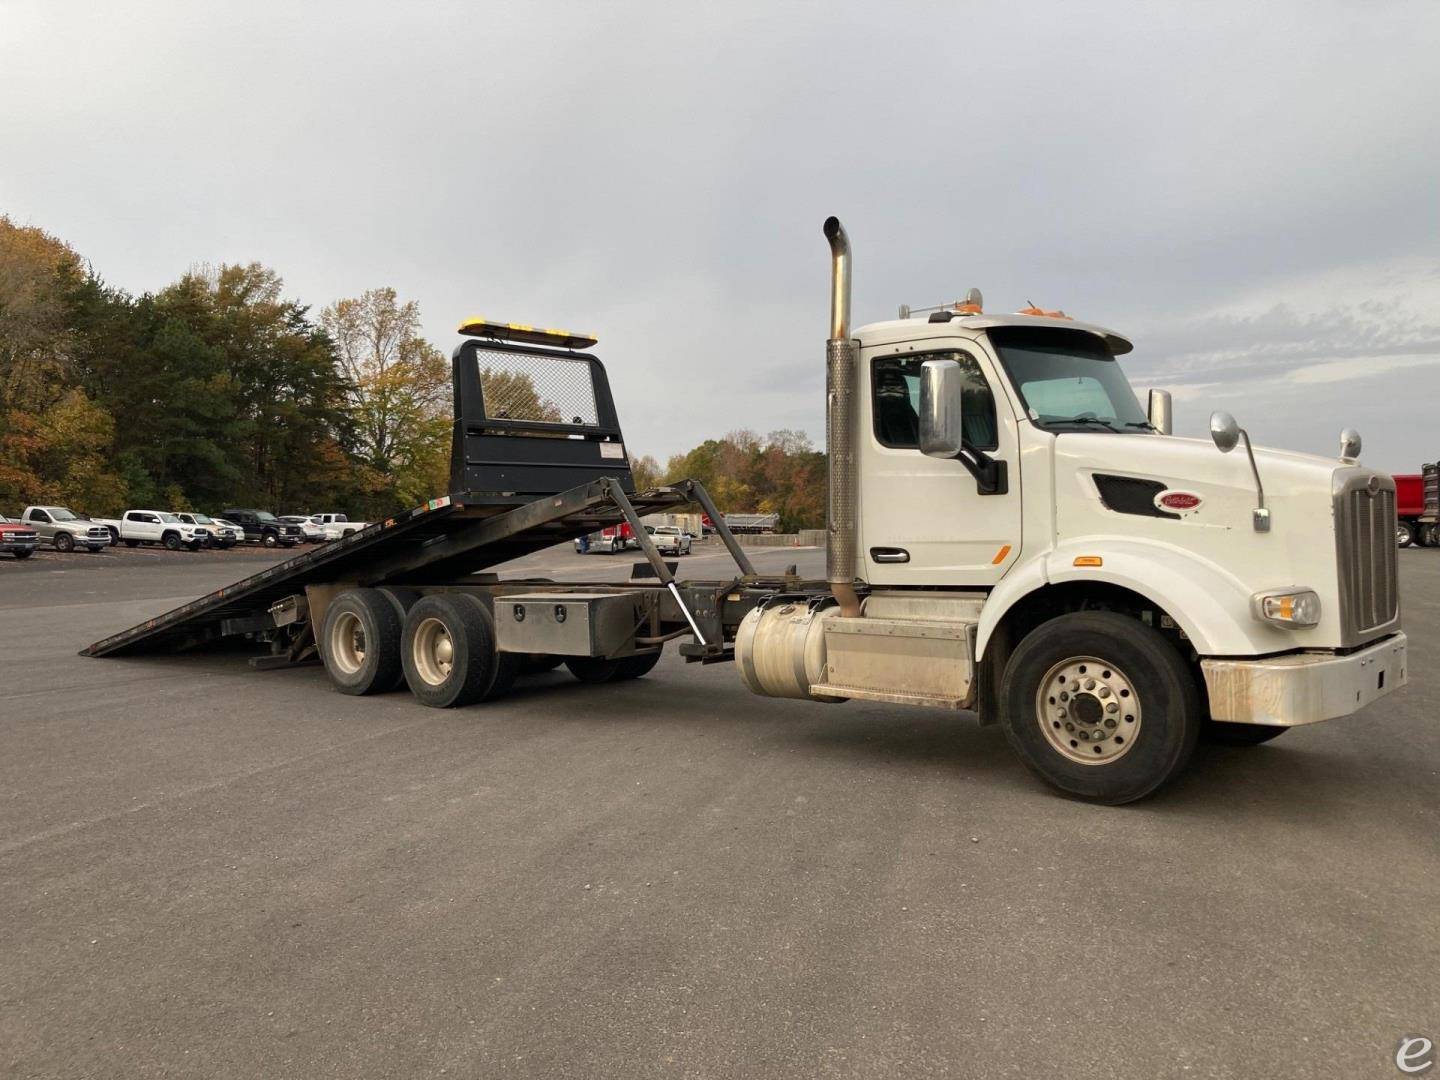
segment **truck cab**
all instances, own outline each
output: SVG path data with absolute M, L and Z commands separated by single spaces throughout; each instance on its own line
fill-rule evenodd
M 1337 460 L 1253 447 L 1232 416 L 1214 414 L 1211 441 L 1170 435 L 1167 394 L 1142 407 L 1121 368 L 1131 342 L 1111 329 L 1031 307 L 1018 313 L 986 314 L 978 291 L 921 319 L 909 315 L 849 330 L 849 242 L 832 218 L 832 334 L 827 350 L 830 486 L 827 576 L 832 598 L 776 601 L 752 611 L 738 631 L 735 654 L 746 684 L 757 693 L 832 701 L 855 699 L 977 710 L 982 722 L 1001 722 L 1020 759 L 1049 782 L 1074 795 L 1112 803 L 1142 797 L 1182 767 L 1203 727 L 1220 740 L 1253 745 L 1294 726 L 1351 714 L 1406 682 L 1406 638 L 1400 629 L 1394 481 L 1358 463 L 1359 436 L 1347 431 Z

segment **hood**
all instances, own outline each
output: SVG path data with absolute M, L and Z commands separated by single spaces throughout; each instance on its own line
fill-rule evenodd
M 1223 582 L 1241 610 L 1255 592 L 1291 587 L 1313 588 L 1322 598 L 1322 625 L 1309 631 L 1275 631 L 1270 649 L 1338 646 L 1341 642 L 1336 496 L 1340 484 L 1373 471 L 1334 459 L 1256 446 L 1254 453 L 1270 523 L 1268 532 L 1255 529 L 1253 512 L 1259 504 L 1255 480 L 1243 445 L 1223 454 L 1210 441 L 1148 434 L 1059 433 L 1053 440 L 1056 545 L 1061 547 L 1093 537 L 1108 537 L 1204 564 L 1207 580 Z

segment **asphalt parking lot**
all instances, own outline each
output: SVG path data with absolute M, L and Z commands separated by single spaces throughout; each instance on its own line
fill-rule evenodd
M 1440 1041 L 1440 732 L 1437 728 L 1440 550 L 1400 552 L 1411 685 L 1354 718 L 1297 730 L 1262 748 L 1207 750 L 1180 783 L 1140 805 L 1102 809 L 1053 797 L 973 717 L 863 703 L 823 706 L 750 697 L 729 666 L 689 667 L 670 655 L 644 681 L 584 687 L 562 671 L 529 679 L 503 702 L 451 712 L 422 709 L 403 694 L 356 700 L 331 692 L 319 667 L 255 674 L 239 653 L 104 661 L 77 657 L 83 645 L 258 568 L 269 553 L 102 553 L 0 561 L 0 1074 L 8 1076 L 927 1077 L 1394 1077 L 1397 1041 L 1413 1031 Z M 531 558 L 526 569 L 566 580 L 625 572 L 629 560 L 559 552 Z M 822 573 L 822 553 L 779 549 L 758 558 Z M 696 576 L 720 572 L 718 557 L 698 554 L 681 565 Z

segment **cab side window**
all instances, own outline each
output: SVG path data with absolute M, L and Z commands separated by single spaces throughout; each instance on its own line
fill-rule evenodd
M 872 418 L 875 437 L 882 445 L 893 448 L 918 449 L 921 363 L 930 359 L 949 359 L 958 362 L 965 375 L 962 412 L 964 437 L 972 445 L 983 450 L 998 450 L 998 434 L 994 398 L 977 361 L 968 353 L 958 350 L 877 358 L 872 362 L 871 375 Z

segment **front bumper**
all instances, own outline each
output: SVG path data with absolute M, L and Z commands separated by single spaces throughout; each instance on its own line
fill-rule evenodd
M 1211 716 L 1213 720 L 1276 726 L 1296 726 L 1349 715 L 1407 683 L 1407 638 L 1398 632 L 1345 656 L 1316 651 L 1262 659 L 1203 659 L 1201 664 L 1209 695 Z

